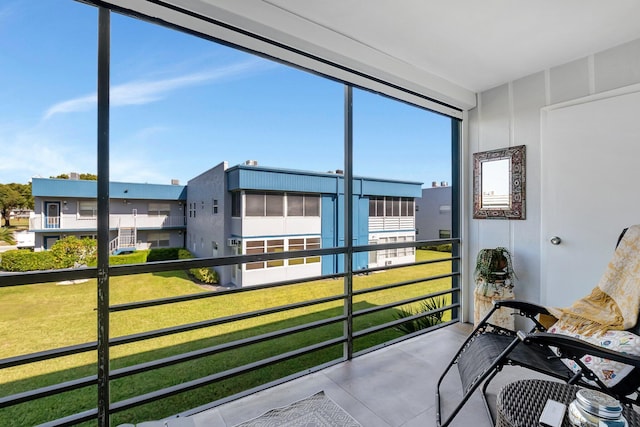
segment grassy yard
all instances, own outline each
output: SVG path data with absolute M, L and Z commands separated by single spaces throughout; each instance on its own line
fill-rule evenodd
M 10 228 L 14 230 L 14 231 L 27 230 L 29 226 L 29 218 L 15 218 L 10 220 Z M 0 218 L 0 226 L 4 226 L 6 225 L 4 219 L 5 218 Z
M 12 356 L 96 340 L 96 281 L 90 280 L 76 285 L 46 284 L 0 288 L 0 359 Z M 110 337 L 116 337 L 302 301 L 342 293 L 343 280 L 325 280 L 305 284 L 233 294 L 221 293 L 212 298 L 111 314 Z M 274 314 L 111 348 L 111 370 L 265 333 L 341 314 L 341 302 L 333 302 Z M 117 401 L 229 369 L 342 335 L 342 324 L 337 324 L 271 341 L 225 352 L 111 382 L 111 400 Z M 126 422 L 135 423 L 168 416 L 340 357 L 343 351 L 340 345 L 232 378 L 218 381 L 212 385 L 116 414 L 112 417 L 114 426 Z M 96 373 L 96 354 L 89 353 L 5 369 L 0 377 L 0 397 Z M 183 272 L 171 272 L 110 278 L 110 304 L 115 304 L 202 292 Z M 0 425 L 32 425 L 95 407 L 97 398 L 95 386 L 0 410 Z M 354 288 L 365 289 L 388 283 L 450 272 L 450 262 L 431 264 L 354 277 Z M 384 304 L 450 287 L 450 278 L 405 286 L 399 290 L 374 292 L 354 299 L 355 310 Z M 359 330 L 393 320 L 394 309 L 355 318 L 354 330 Z M 399 336 L 400 332 L 390 329 L 355 341 L 356 351 Z M 450 254 L 422 250 L 417 252 L 417 260 L 445 258 Z

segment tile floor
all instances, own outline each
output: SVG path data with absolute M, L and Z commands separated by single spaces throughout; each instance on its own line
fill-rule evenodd
M 440 374 L 471 329 L 469 324 L 457 324 L 388 347 L 306 376 L 196 414 L 190 417 L 165 420 L 159 426 L 182 427 L 229 427 L 257 416 L 273 408 L 285 406 L 322 390 L 364 427 L 424 427 L 435 426 L 435 387 Z M 482 401 L 476 393 L 452 422 L 451 427 L 487 427 L 491 425 Z M 457 370 L 454 366 L 443 385 L 442 392 L 444 418 L 461 398 L 461 388 Z M 540 378 L 541 376 L 520 368 L 506 367 L 489 388 L 491 405 L 495 406 L 495 397 L 501 386 L 519 378 Z

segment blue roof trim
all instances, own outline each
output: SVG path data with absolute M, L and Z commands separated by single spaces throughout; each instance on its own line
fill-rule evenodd
M 187 196 L 187 187 L 179 185 L 145 184 L 137 183 L 111 182 L 109 187 L 110 199 L 117 199 L 167 200 L 186 200 Z M 66 197 L 91 198 L 95 199 L 97 196 L 97 182 L 84 180 L 49 179 L 41 178 L 32 178 L 32 195 L 40 197 Z
M 228 184 L 228 191 L 241 190 L 253 190 L 303 192 L 327 194 L 344 194 L 344 176 L 340 174 L 320 173 L 296 170 L 260 167 L 256 166 L 237 165 L 227 170 Z M 422 182 L 388 180 L 377 178 L 354 177 L 353 188 L 353 193 L 357 195 L 421 197 L 422 193 Z

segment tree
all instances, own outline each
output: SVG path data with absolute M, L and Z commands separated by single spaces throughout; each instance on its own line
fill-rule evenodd
M 80 173 L 78 176 L 80 180 L 90 180 L 97 181 L 97 175 L 89 173 Z M 69 179 L 69 174 L 64 173 L 57 176 L 50 176 L 50 178 L 55 179 Z
M 97 181 L 97 175 L 88 173 L 81 173 L 79 176 L 81 180 L 90 180 Z
M 4 242 L 10 245 L 15 245 L 16 243 L 13 232 L 7 227 L 0 227 L 0 242 Z
M 31 195 L 31 184 L 23 184 L 11 183 L 9 184 L 0 184 L 0 215 L 4 219 L 6 228 L 10 226 L 10 215 L 11 211 L 17 208 L 29 209 L 33 209 L 33 199 Z

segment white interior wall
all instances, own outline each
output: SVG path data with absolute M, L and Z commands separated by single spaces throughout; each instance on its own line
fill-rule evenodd
M 538 72 L 521 79 L 506 83 L 478 95 L 478 106 L 469 112 L 466 126 L 465 153 L 467 164 L 471 165 L 472 153 L 510 146 L 527 145 L 526 171 L 527 175 L 526 194 L 526 220 L 472 220 L 472 206 L 468 203 L 463 216 L 468 219 L 466 227 L 465 246 L 467 253 L 466 278 L 470 279 L 478 249 L 505 245 L 513 253 L 515 270 L 519 278 L 516 284 L 516 298 L 537 302 L 541 300 L 541 243 L 541 143 L 540 136 L 542 107 L 573 100 L 618 88 L 640 83 L 640 39 L 557 67 Z M 472 170 L 465 173 L 465 199 L 472 200 Z M 473 302 L 473 285 L 467 289 L 466 300 Z M 473 313 L 473 304 L 468 304 L 465 309 L 468 316 Z M 617 191 L 614 185 L 610 191 Z M 601 242 L 606 245 L 612 242 Z

